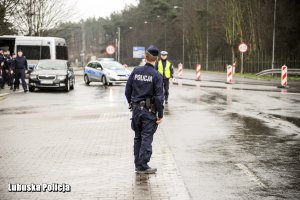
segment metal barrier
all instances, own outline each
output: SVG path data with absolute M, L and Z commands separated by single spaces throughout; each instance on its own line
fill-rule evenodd
M 281 74 L 281 69 L 267 69 L 269 70 L 264 70 L 256 74 L 258 76 L 260 76 L 270 74 Z M 300 75 L 300 69 L 296 68 L 292 69 L 289 68 L 287 72 L 288 74 L 299 75 Z

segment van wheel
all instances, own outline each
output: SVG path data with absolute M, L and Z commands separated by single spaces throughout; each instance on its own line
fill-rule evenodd
M 107 80 L 105 76 L 104 77 L 103 75 L 102 80 L 103 85 L 107 86 L 108 84 Z
M 84 75 L 84 80 L 86 85 L 89 85 L 90 83 L 89 77 L 86 75 Z

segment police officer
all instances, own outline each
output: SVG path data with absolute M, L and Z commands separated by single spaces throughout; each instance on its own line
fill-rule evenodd
M 13 82 L 14 78 L 13 65 L 13 60 L 9 50 L 5 53 L 7 54 L 5 55 L 8 68 L 8 82 L 7 80 L 8 86 L 10 86 L 10 90 L 13 90 Z
M 148 166 L 152 153 L 152 146 L 153 136 L 157 129 L 158 125 L 162 122 L 163 114 L 163 103 L 164 99 L 163 92 L 163 81 L 161 75 L 155 70 L 154 65 L 157 60 L 159 52 L 157 48 L 151 45 L 147 50 L 145 55 L 146 63 L 145 65 L 134 69 L 130 76 L 126 85 L 125 95 L 132 111 L 132 119 L 131 126 L 135 133 L 134 142 L 134 160 L 136 172 L 140 174 L 149 174 L 156 173 L 157 169 Z
M 4 61 L 5 61 L 3 53 L 3 49 L 1 47 L 0 49 L 0 86 L 1 90 L 3 88 L 1 87 L 3 83 L 4 80 L 3 79 L 2 73 L 4 71 L 2 70 L 4 66 Z
M 16 54 L 14 53 L 12 53 L 11 62 L 11 68 L 12 78 L 11 83 L 13 88 L 16 87 L 14 88 L 19 89 L 19 80 L 16 79 Z
M 163 77 L 164 88 L 165 104 L 168 104 L 169 90 L 169 79 L 172 78 L 173 78 L 174 71 L 172 63 L 167 59 L 168 55 L 168 52 L 166 51 L 161 51 L 160 56 L 161 59 L 158 61 L 155 67 L 158 71 Z
M 5 50 L 2 55 L 2 82 L 0 87 L 2 88 L 0 89 L 4 89 L 5 84 L 8 84 L 10 87 L 10 58 L 9 51 Z
M 15 71 L 16 75 L 14 87 L 14 91 L 15 91 L 17 86 L 16 83 L 18 83 L 17 80 L 21 79 L 22 85 L 23 88 L 25 93 L 28 92 L 26 80 L 25 82 L 25 73 L 27 69 L 28 71 L 28 66 L 26 58 L 23 55 L 22 49 L 21 51 L 20 48 L 17 52 L 17 56 L 14 62 L 15 62 Z

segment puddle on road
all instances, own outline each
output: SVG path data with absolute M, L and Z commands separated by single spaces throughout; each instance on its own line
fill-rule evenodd
M 6 108 L 0 109 L 0 114 L 2 115 L 7 114 L 5 115 L 18 114 L 28 114 L 35 113 L 37 112 L 33 110 L 37 108 L 36 106 L 25 106 L 27 107 L 23 106 L 25 107 L 16 107 Z
M 280 118 L 279 119 L 287 121 L 295 125 L 300 128 L 300 118 L 292 117 L 285 116 L 273 114 L 269 114 L 272 116 L 276 118 Z
M 240 115 L 236 113 L 231 113 L 226 116 L 231 120 L 239 122 L 233 125 L 235 130 L 230 137 L 240 147 L 241 151 L 234 153 L 235 157 L 242 160 L 246 158 L 247 161 L 247 155 L 254 156 L 249 164 L 254 172 L 266 179 L 270 186 L 269 190 L 274 190 L 274 194 L 279 193 L 277 194 L 287 191 L 299 191 L 300 187 L 300 176 L 299 172 L 300 158 L 300 140 L 296 138 L 297 134 L 281 134 L 278 130 L 268 127 L 268 125 L 261 120 L 251 117 Z M 274 174 L 266 177 L 266 173 Z

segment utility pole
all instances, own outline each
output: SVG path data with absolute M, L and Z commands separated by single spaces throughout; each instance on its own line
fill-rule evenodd
M 184 27 L 185 29 L 184 14 L 184 1 L 182 7 L 176 6 L 173 7 L 176 9 L 182 9 L 182 63 L 184 67 L 185 60 L 184 62 L 185 58 L 185 34 Z
M 272 69 L 274 69 L 275 62 L 274 64 L 275 57 L 274 59 L 275 55 L 275 37 L 276 21 L 276 2 L 277 4 L 276 0 L 274 0 L 274 18 L 273 33 L 273 39 L 272 54 Z
M 115 44 L 117 48 L 119 48 L 118 45 L 118 39 L 116 37 L 115 42 Z M 118 60 L 118 49 L 115 54 L 115 59 Z
M 232 31 L 233 35 L 232 36 L 232 47 L 233 45 L 232 50 L 233 48 L 232 53 L 232 65 L 235 61 L 235 57 L 234 48 L 235 34 L 235 20 L 233 15 L 232 24 Z
M 209 42 L 208 44 L 209 39 L 208 36 L 209 38 L 208 33 L 208 8 L 209 0 L 207 0 L 206 3 L 207 18 L 206 21 L 206 71 L 208 71 L 208 62 L 209 54 L 208 56 L 209 48 Z
M 184 5 L 183 3 L 182 12 L 182 19 L 183 23 L 182 28 L 183 28 L 182 33 L 183 31 L 182 36 L 182 40 L 183 44 L 182 46 L 182 50 L 183 56 L 182 54 L 183 59 L 183 63 L 182 63 L 185 68 L 185 28 L 184 13 Z
M 82 64 L 84 67 L 85 63 L 85 58 L 86 48 L 85 37 L 84 22 L 82 22 L 82 28 L 81 26 L 82 30 L 82 52 L 81 50 Z
M 120 46 L 121 48 L 120 44 L 121 32 L 120 33 L 121 29 L 122 28 L 118 27 L 118 49 L 117 47 L 118 53 L 118 62 L 120 62 Z

